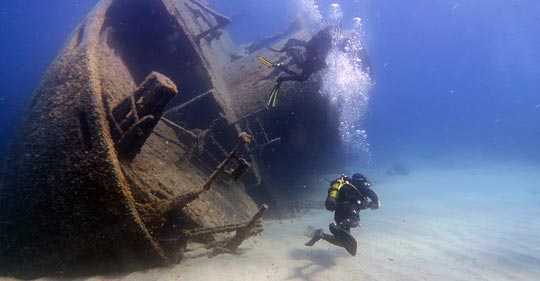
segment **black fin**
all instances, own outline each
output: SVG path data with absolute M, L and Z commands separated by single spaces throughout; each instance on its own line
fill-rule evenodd
M 357 251 L 357 243 L 355 239 L 350 234 L 350 233 L 339 227 L 333 223 L 331 224 L 330 224 L 329 228 L 331 232 L 336 238 L 339 242 L 347 251 L 347 252 L 353 256 L 355 256 Z
M 322 238 L 323 238 L 323 230 L 321 229 L 317 229 L 313 234 L 312 239 L 303 245 L 308 246 L 312 246 Z

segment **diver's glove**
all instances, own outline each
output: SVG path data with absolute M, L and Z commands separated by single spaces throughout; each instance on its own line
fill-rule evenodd
M 371 202 L 370 206 L 371 210 L 376 210 L 380 208 L 380 201 L 376 201 L 378 202 Z
M 325 205 L 326 209 L 330 211 L 334 211 L 335 209 L 336 203 L 336 199 L 332 197 L 328 196 L 325 202 Z

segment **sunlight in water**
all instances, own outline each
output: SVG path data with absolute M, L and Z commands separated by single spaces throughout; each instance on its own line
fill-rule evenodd
M 321 91 L 322 94 L 327 97 L 339 113 L 340 125 L 339 127 L 341 139 L 347 151 L 368 160 L 371 158 L 369 145 L 366 131 L 362 129 L 360 124 L 363 118 L 366 113 L 369 99 L 369 93 L 373 85 L 373 81 L 368 74 L 362 70 L 362 62 L 359 57 L 359 53 L 363 48 L 361 41 L 362 34 L 361 31 L 362 26 L 360 18 L 354 18 L 354 30 L 349 44 L 343 48 L 338 47 L 344 38 L 340 27 L 343 13 L 339 4 L 332 4 L 328 20 L 330 25 L 334 27 L 333 34 L 333 47 L 326 59 L 327 67 L 323 72 L 323 81 Z

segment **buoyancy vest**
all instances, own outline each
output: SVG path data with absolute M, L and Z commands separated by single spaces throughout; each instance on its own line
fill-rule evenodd
M 343 176 L 331 182 L 330 187 L 328 191 L 328 196 L 337 200 L 340 199 L 350 200 L 354 198 L 351 197 L 356 197 L 363 199 L 364 195 L 349 181 L 344 177 Z M 343 196 L 340 192 L 344 187 L 346 188 L 350 188 L 350 190 L 355 194 L 349 194 L 345 197 L 349 197 L 351 198 L 342 198 Z

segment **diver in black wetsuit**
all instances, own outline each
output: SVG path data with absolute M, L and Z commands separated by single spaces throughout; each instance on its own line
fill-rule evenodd
M 281 50 L 269 49 L 276 52 L 285 52 L 288 56 L 292 58 L 291 62 L 287 65 L 280 63 L 275 64 L 260 56 L 259 60 L 265 65 L 269 67 L 277 67 L 288 75 L 279 76 L 273 88 L 269 99 L 267 103 L 267 107 L 275 107 L 277 102 L 277 96 L 280 91 L 281 84 L 286 81 L 292 81 L 303 82 L 309 79 L 312 74 L 326 67 L 326 58 L 332 47 L 332 27 L 328 26 L 320 31 L 307 42 L 299 39 L 289 39 Z M 367 72 L 372 77 L 371 62 L 366 52 L 363 48 L 358 57 L 362 60 L 363 70 Z M 342 51 L 351 44 L 351 39 L 344 39 L 338 44 L 338 48 Z M 295 65 L 302 71 L 299 74 L 288 67 Z
M 328 225 L 332 235 L 324 233 L 322 229 L 315 230 L 312 235 L 312 239 L 305 244 L 307 246 L 313 246 L 318 240 L 322 239 L 338 246 L 343 247 L 353 256 L 356 254 L 357 245 L 356 241 L 350 234 L 350 228 L 360 226 L 359 211 L 369 208 L 373 210 L 380 208 L 380 203 L 377 195 L 374 191 L 370 189 L 371 184 L 366 177 L 359 173 L 355 173 L 351 179 L 343 175 L 339 178 L 333 181 L 329 190 L 325 205 L 327 209 L 334 212 L 334 218 L 335 222 Z
M 302 70 L 300 73 L 290 70 L 288 66 L 280 63 L 274 64 L 260 56 L 259 59 L 262 63 L 269 67 L 276 67 L 289 75 L 285 76 L 279 76 L 269 98 L 267 105 L 269 107 L 276 107 L 277 97 L 280 90 L 281 83 L 287 81 L 292 81 L 305 82 L 314 73 L 324 68 L 326 66 L 325 59 L 332 46 L 331 28 L 330 26 L 320 31 L 307 42 L 302 40 L 294 39 L 289 39 L 281 50 L 268 49 L 278 52 L 285 52 L 288 56 L 292 57 L 292 65 L 295 65 Z

